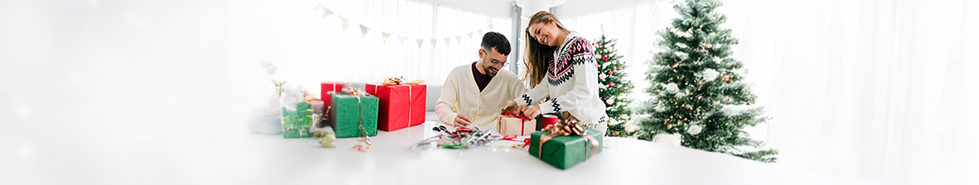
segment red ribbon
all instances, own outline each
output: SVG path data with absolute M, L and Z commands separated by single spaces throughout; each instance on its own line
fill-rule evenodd
M 528 121 L 532 119 L 527 117 L 526 117 L 523 115 L 518 115 L 514 113 L 509 111 L 506 111 L 500 114 L 502 115 L 516 117 L 521 119 L 525 121 Z
M 505 136 L 499 140 L 504 140 L 513 141 L 517 142 L 517 140 L 514 140 L 518 137 L 516 136 Z M 530 138 L 524 138 L 526 139 L 522 140 L 523 143 L 521 148 L 528 147 L 530 142 Z

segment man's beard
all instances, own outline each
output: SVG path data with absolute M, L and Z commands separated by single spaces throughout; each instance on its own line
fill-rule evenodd
M 491 66 L 486 66 L 488 67 L 484 67 L 484 71 L 486 74 L 487 75 L 492 77 L 496 75 L 499 71 L 499 69 L 497 69 Z M 493 70 L 493 72 L 490 71 Z

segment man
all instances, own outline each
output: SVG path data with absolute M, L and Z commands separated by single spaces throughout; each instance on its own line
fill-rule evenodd
M 436 112 L 441 122 L 454 127 L 462 127 L 475 126 L 485 128 L 491 128 L 496 126 L 496 120 L 502 109 L 510 100 L 514 99 L 527 92 L 527 89 L 514 73 L 501 69 L 507 62 L 507 57 L 510 52 L 510 44 L 506 37 L 496 32 L 488 32 L 483 37 L 478 53 L 479 59 L 475 62 L 454 68 L 450 73 L 444 83 L 441 95 L 436 106 Z

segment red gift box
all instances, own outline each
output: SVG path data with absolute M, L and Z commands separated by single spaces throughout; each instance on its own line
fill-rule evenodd
M 328 106 L 332 105 L 331 102 L 331 98 L 330 93 L 333 92 L 341 92 L 343 87 L 343 84 L 338 82 L 322 82 L 321 85 L 321 94 L 320 99 L 324 101 L 324 105 Z
M 379 101 L 379 108 L 377 129 L 385 131 L 392 131 L 416 125 L 420 125 L 424 123 L 425 117 L 427 85 L 392 85 L 366 84 L 365 88 L 368 93 L 378 97 Z

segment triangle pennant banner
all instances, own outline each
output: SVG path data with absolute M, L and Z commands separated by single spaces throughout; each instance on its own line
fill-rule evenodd
M 473 33 L 472 32 L 468 33 L 468 35 L 471 42 L 473 39 Z
M 385 32 L 381 32 L 383 42 L 386 43 L 386 42 L 390 36 L 392 34 Z
M 458 43 L 461 44 L 461 35 L 455 37 Z
M 446 44 L 447 47 L 450 43 L 451 39 L 451 37 L 447 37 L 449 38 L 445 38 L 444 40 Z
M 431 44 L 433 48 L 435 48 L 437 40 L 438 39 L 429 39 L 431 40 L 430 44 Z
M 362 24 L 360 24 L 361 34 L 362 32 L 362 37 L 366 35 L 366 34 L 370 29 L 370 28 L 365 26 Z
M 341 21 L 342 29 L 345 30 L 349 27 L 349 21 L 345 18 L 341 16 L 339 16 Z
M 424 40 L 422 39 L 416 39 L 417 43 L 419 48 L 421 48 L 422 45 Z
M 334 14 L 335 13 L 330 10 L 325 8 L 321 9 L 323 10 L 322 18 L 326 18 L 330 15 Z
M 398 36 L 400 41 L 401 46 L 403 46 L 406 41 L 407 38 L 403 36 Z

